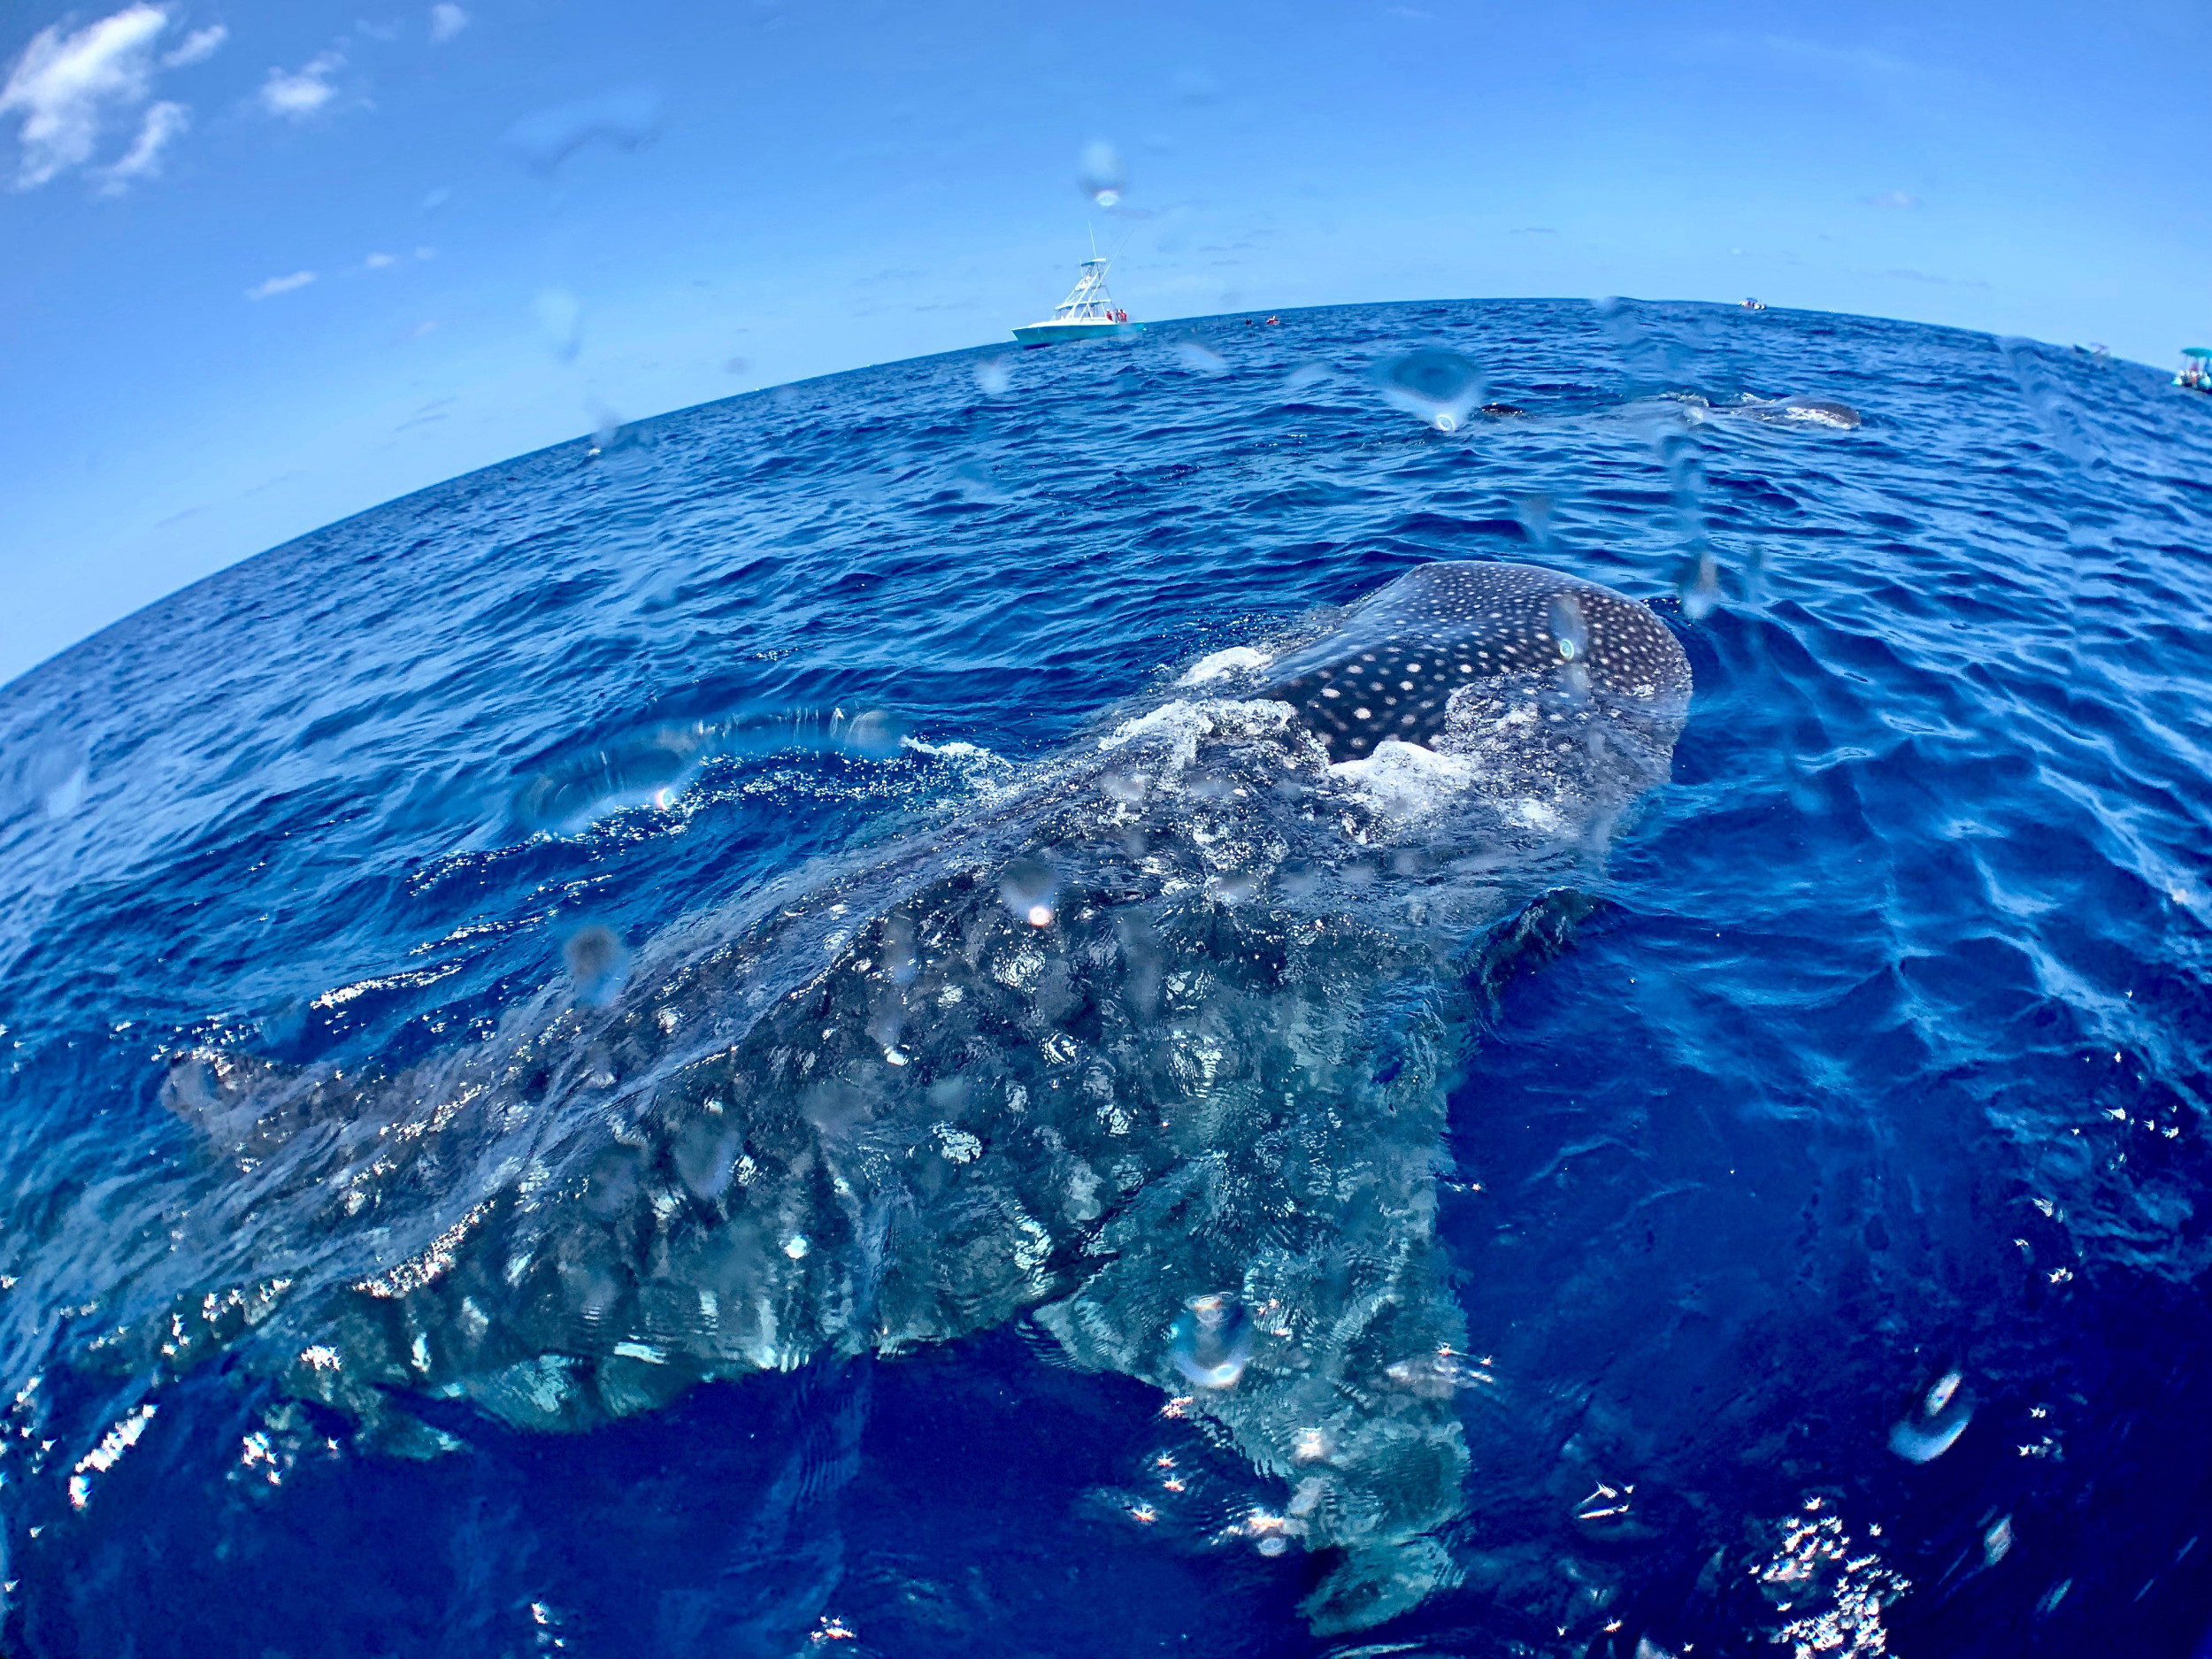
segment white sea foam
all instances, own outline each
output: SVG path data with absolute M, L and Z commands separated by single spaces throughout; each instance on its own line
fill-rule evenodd
M 1123 723 L 1098 742 L 1101 750 L 1110 751 L 1134 742 L 1167 741 L 1171 746 L 1161 783 L 1170 783 L 1195 761 L 1199 741 L 1215 735 L 1270 735 L 1281 732 L 1290 722 L 1294 712 L 1287 703 L 1262 700 L 1178 700 Z
M 1254 671 L 1264 666 L 1272 660 L 1272 653 L 1250 647 L 1238 646 L 1211 653 L 1201 658 L 1181 675 L 1175 683 L 1180 687 L 1208 683 L 1233 672 Z
M 1330 772 L 1356 785 L 1376 810 L 1390 817 L 1406 820 L 1422 818 L 1450 799 L 1463 794 L 1481 777 L 1480 770 L 1472 761 L 1395 739 L 1383 739 L 1367 757 L 1333 764 Z

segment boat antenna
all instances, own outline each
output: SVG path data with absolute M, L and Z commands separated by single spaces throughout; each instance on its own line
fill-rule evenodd
M 1087 230 L 1089 235 L 1093 259 L 1096 259 L 1096 250 L 1094 225 L 1087 220 Z

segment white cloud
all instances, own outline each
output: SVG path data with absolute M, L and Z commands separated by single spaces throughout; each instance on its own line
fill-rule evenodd
M 309 285 L 317 280 L 317 273 L 311 271 L 302 270 L 285 276 L 273 277 L 245 291 L 245 297 L 250 301 L 258 301 Z
M 344 65 L 344 58 L 334 50 L 325 50 L 295 73 L 272 66 L 259 93 L 260 102 L 270 113 L 302 120 L 323 108 L 337 95 L 328 78 Z
M 65 37 L 58 24 L 36 35 L 15 63 L 0 94 L 0 114 L 22 114 L 17 189 L 33 189 L 90 160 L 107 113 L 137 105 L 150 94 L 153 42 L 168 23 L 165 14 L 155 6 L 135 4 Z
M 164 100 L 152 104 L 146 110 L 136 141 L 124 157 L 103 171 L 102 195 L 119 195 L 130 180 L 159 177 L 162 155 L 166 146 L 189 127 L 189 112 L 184 104 Z
M 459 5 L 446 0 L 441 0 L 430 9 L 430 37 L 434 43 L 450 40 L 465 27 L 470 20 L 468 13 Z
M 390 254 L 380 252 L 372 252 L 364 259 L 365 267 L 372 270 L 387 268 L 397 263 L 396 257 Z
M 227 28 L 219 24 L 195 31 L 175 48 L 161 58 L 163 68 L 177 68 L 198 63 L 211 56 L 227 39 Z

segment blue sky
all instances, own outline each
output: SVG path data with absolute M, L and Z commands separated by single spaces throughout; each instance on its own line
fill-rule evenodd
M 2160 365 L 2212 332 L 2210 7 L 2193 4 L 1550 4 L 1208 0 L 1109 9 L 754 0 L 710 5 L 449 0 L 433 6 L 194 0 L 59 9 L 32 0 L 0 12 L 0 380 L 8 431 L 0 452 L 0 682 L 181 584 L 392 495 L 598 426 L 835 369 L 1000 340 L 1061 297 L 1092 222 L 1125 248 L 1114 292 L 1140 319 L 1378 299 L 1509 295 L 1736 298 L 1922 319 L 2112 349 Z M 1078 187 L 1087 146 L 1111 145 L 1128 188 L 1110 215 Z

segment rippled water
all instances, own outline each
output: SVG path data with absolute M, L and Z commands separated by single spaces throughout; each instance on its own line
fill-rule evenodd
M 1359 307 L 1010 357 L 995 350 L 896 365 L 686 411 L 462 478 L 265 555 L 149 610 L 0 691 L 0 1348 L 11 1409 L 1 1473 L 9 1649 L 34 1654 L 741 1653 L 2189 1653 L 2212 1608 L 2212 1322 L 2206 1308 L 2210 625 L 2203 541 L 2211 412 L 2146 370 L 2011 341 L 1855 319 L 1626 303 Z M 1395 1358 L 1376 1396 L 1455 1417 L 1468 1455 L 1442 1586 L 1372 1629 L 1316 1636 L 1298 1609 L 1333 1562 L 1293 1525 L 1300 1488 L 1142 1375 L 1085 1368 L 1035 1319 L 675 1390 L 591 1425 L 404 1363 L 358 1396 L 307 1386 L 314 1288 L 438 1265 L 445 1230 L 523 1177 L 434 1157 L 358 1217 L 255 1165 L 265 1141 L 296 1174 L 362 1124 L 198 1110 L 177 1079 L 219 1053 L 257 1076 L 337 1078 L 422 1146 L 464 1146 L 466 1066 L 532 1018 L 621 1018 L 691 940 L 858 870 L 902 835 L 1018 810 L 1025 778 L 1208 653 L 1270 645 L 1421 560 L 1541 563 L 1655 603 L 1688 650 L 1698 686 L 1667 785 L 1600 859 L 1475 949 L 1434 1213 L 1465 1345 Z M 1158 1363 L 1234 1393 L 1267 1310 L 1198 1297 L 1158 1326 Z M 533 1134 L 619 1142 L 589 1089 L 550 1095 Z M 1051 910 L 1057 889 L 1009 867 L 1006 904 Z M 967 1118 L 936 1155 L 965 1171 Z M 1398 1133 L 1352 1116 L 1348 1145 Z

